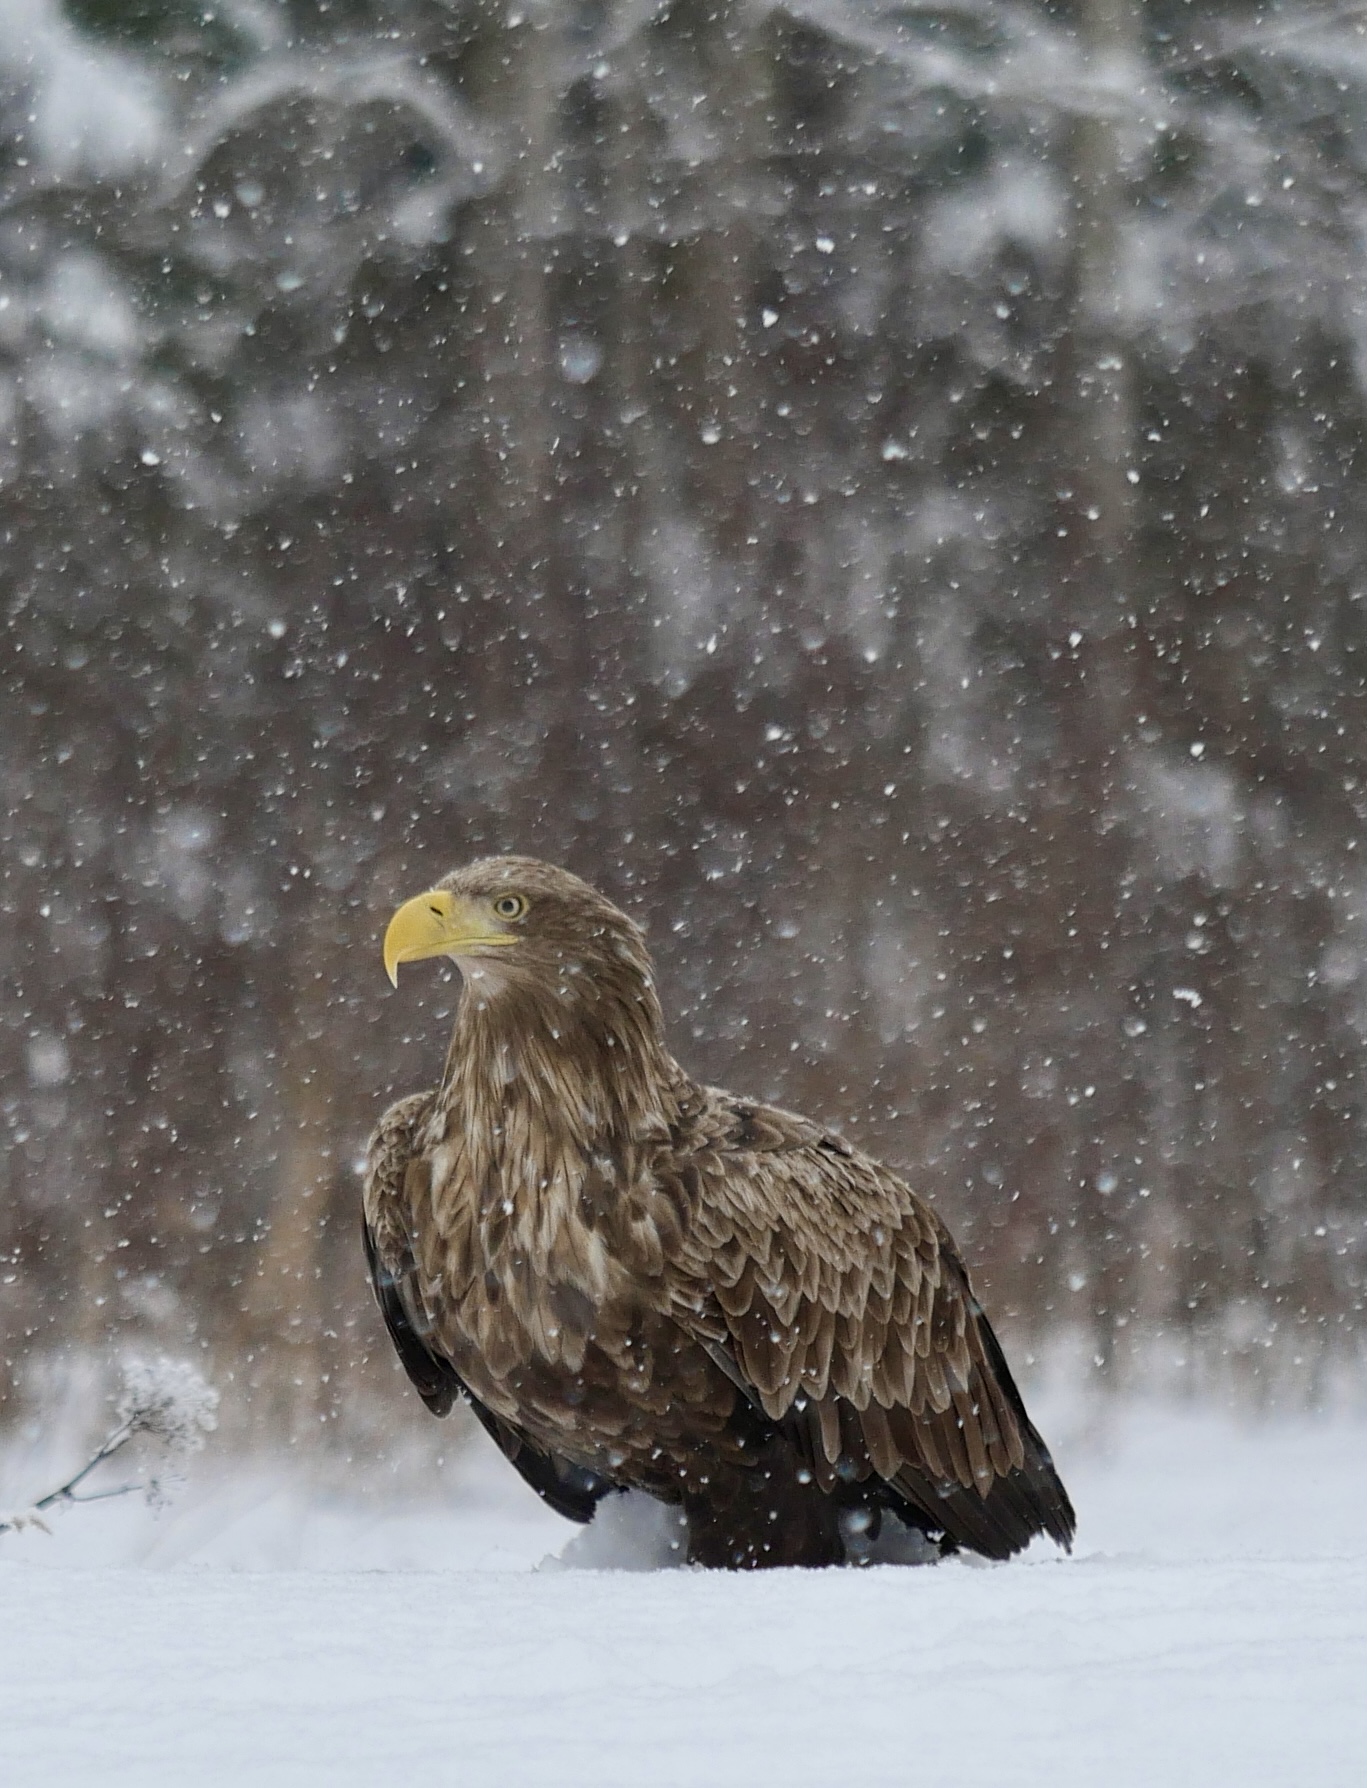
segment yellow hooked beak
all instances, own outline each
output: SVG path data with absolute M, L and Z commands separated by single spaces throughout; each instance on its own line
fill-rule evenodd
M 412 898 L 395 911 L 385 933 L 383 945 L 384 968 L 392 984 L 397 987 L 399 964 L 440 955 L 455 957 L 475 948 L 508 946 L 517 942 L 517 935 L 498 929 L 495 919 L 481 911 L 477 904 L 438 888 Z

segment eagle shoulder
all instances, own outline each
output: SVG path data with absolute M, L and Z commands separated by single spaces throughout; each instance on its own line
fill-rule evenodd
M 434 1094 L 426 1092 L 408 1096 L 387 1108 L 370 1139 L 363 1188 L 363 1242 L 374 1294 L 401 1363 L 427 1407 L 439 1416 L 447 1415 L 463 1385 L 432 1341 L 432 1320 L 421 1294 L 415 1260 L 411 1202 L 406 1195 L 407 1176 L 414 1157 L 416 1133 L 431 1109 Z
M 428 1091 L 403 1098 L 385 1110 L 369 1142 L 363 1189 L 362 1240 L 375 1296 L 400 1361 L 428 1409 L 442 1417 L 463 1397 L 484 1429 L 536 1494 L 559 1514 L 577 1523 L 588 1523 L 602 1498 L 617 1488 L 604 1477 L 535 1444 L 513 1424 L 498 1416 L 472 1393 L 442 1349 L 433 1317 L 421 1293 L 416 1264 L 411 1172 L 425 1178 L 427 1170 L 417 1139 L 432 1110 L 436 1094 Z

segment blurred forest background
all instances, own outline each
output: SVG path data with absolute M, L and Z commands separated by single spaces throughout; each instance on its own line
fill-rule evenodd
M 377 941 L 393 905 L 471 854 L 514 847 L 555 858 L 597 881 L 649 925 L 680 1057 L 707 1077 L 817 1113 L 904 1167 L 957 1228 L 986 1299 L 1022 1356 L 1072 1334 L 1102 1379 L 1134 1384 L 1156 1359 L 1303 1399 L 1361 1350 L 1367 1182 L 1367 437 L 1367 12 L 1190 0 L 0 0 L 0 887 L 3 1410 L 22 1414 L 62 1365 L 142 1339 L 207 1356 L 229 1423 L 365 1451 L 420 1425 L 362 1283 L 356 1161 L 378 1108 L 435 1077 L 458 984 L 433 964 L 388 991 Z

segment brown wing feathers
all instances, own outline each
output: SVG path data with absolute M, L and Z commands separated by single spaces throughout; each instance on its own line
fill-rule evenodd
M 1041 1531 L 1067 1546 L 1076 1524 L 1067 1496 L 1027 1412 L 944 1226 L 896 1177 L 801 1119 L 732 1102 L 716 1093 L 697 1121 L 706 1141 L 694 1157 L 700 1180 L 696 1219 L 688 1238 L 690 1291 L 709 1289 L 726 1333 L 712 1335 L 769 1418 L 790 1428 L 822 1487 L 830 1490 L 842 1474 L 861 1482 L 876 1474 L 899 1499 L 953 1539 L 994 1557 L 1008 1557 Z

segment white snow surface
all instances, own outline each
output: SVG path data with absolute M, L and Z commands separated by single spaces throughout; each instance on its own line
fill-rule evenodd
M 449 1466 L 444 1504 L 349 1495 L 347 1483 L 205 1467 L 177 1506 L 157 1519 L 131 1502 L 94 1505 L 0 1541 L 0 1779 L 10 1788 L 172 1783 L 346 1787 L 395 1780 L 479 1787 L 705 1788 L 954 1783 L 959 1788 L 1317 1788 L 1360 1783 L 1367 1732 L 1367 1426 L 1354 1418 L 1249 1420 L 1213 1407 L 1131 1406 L 1044 1424 L 1080 1512 L 1079 1542 L 1071 1559 L 1040 1545 L 1010 1564 L 732 1575 L 646 1568 L 661 1546 L 653 1505 L 617 1506 L 611 1523 L 580 1534 L 542 1508 L 482 1441 Z M 11 1457 L 3 1489 L 19 1491 Z

